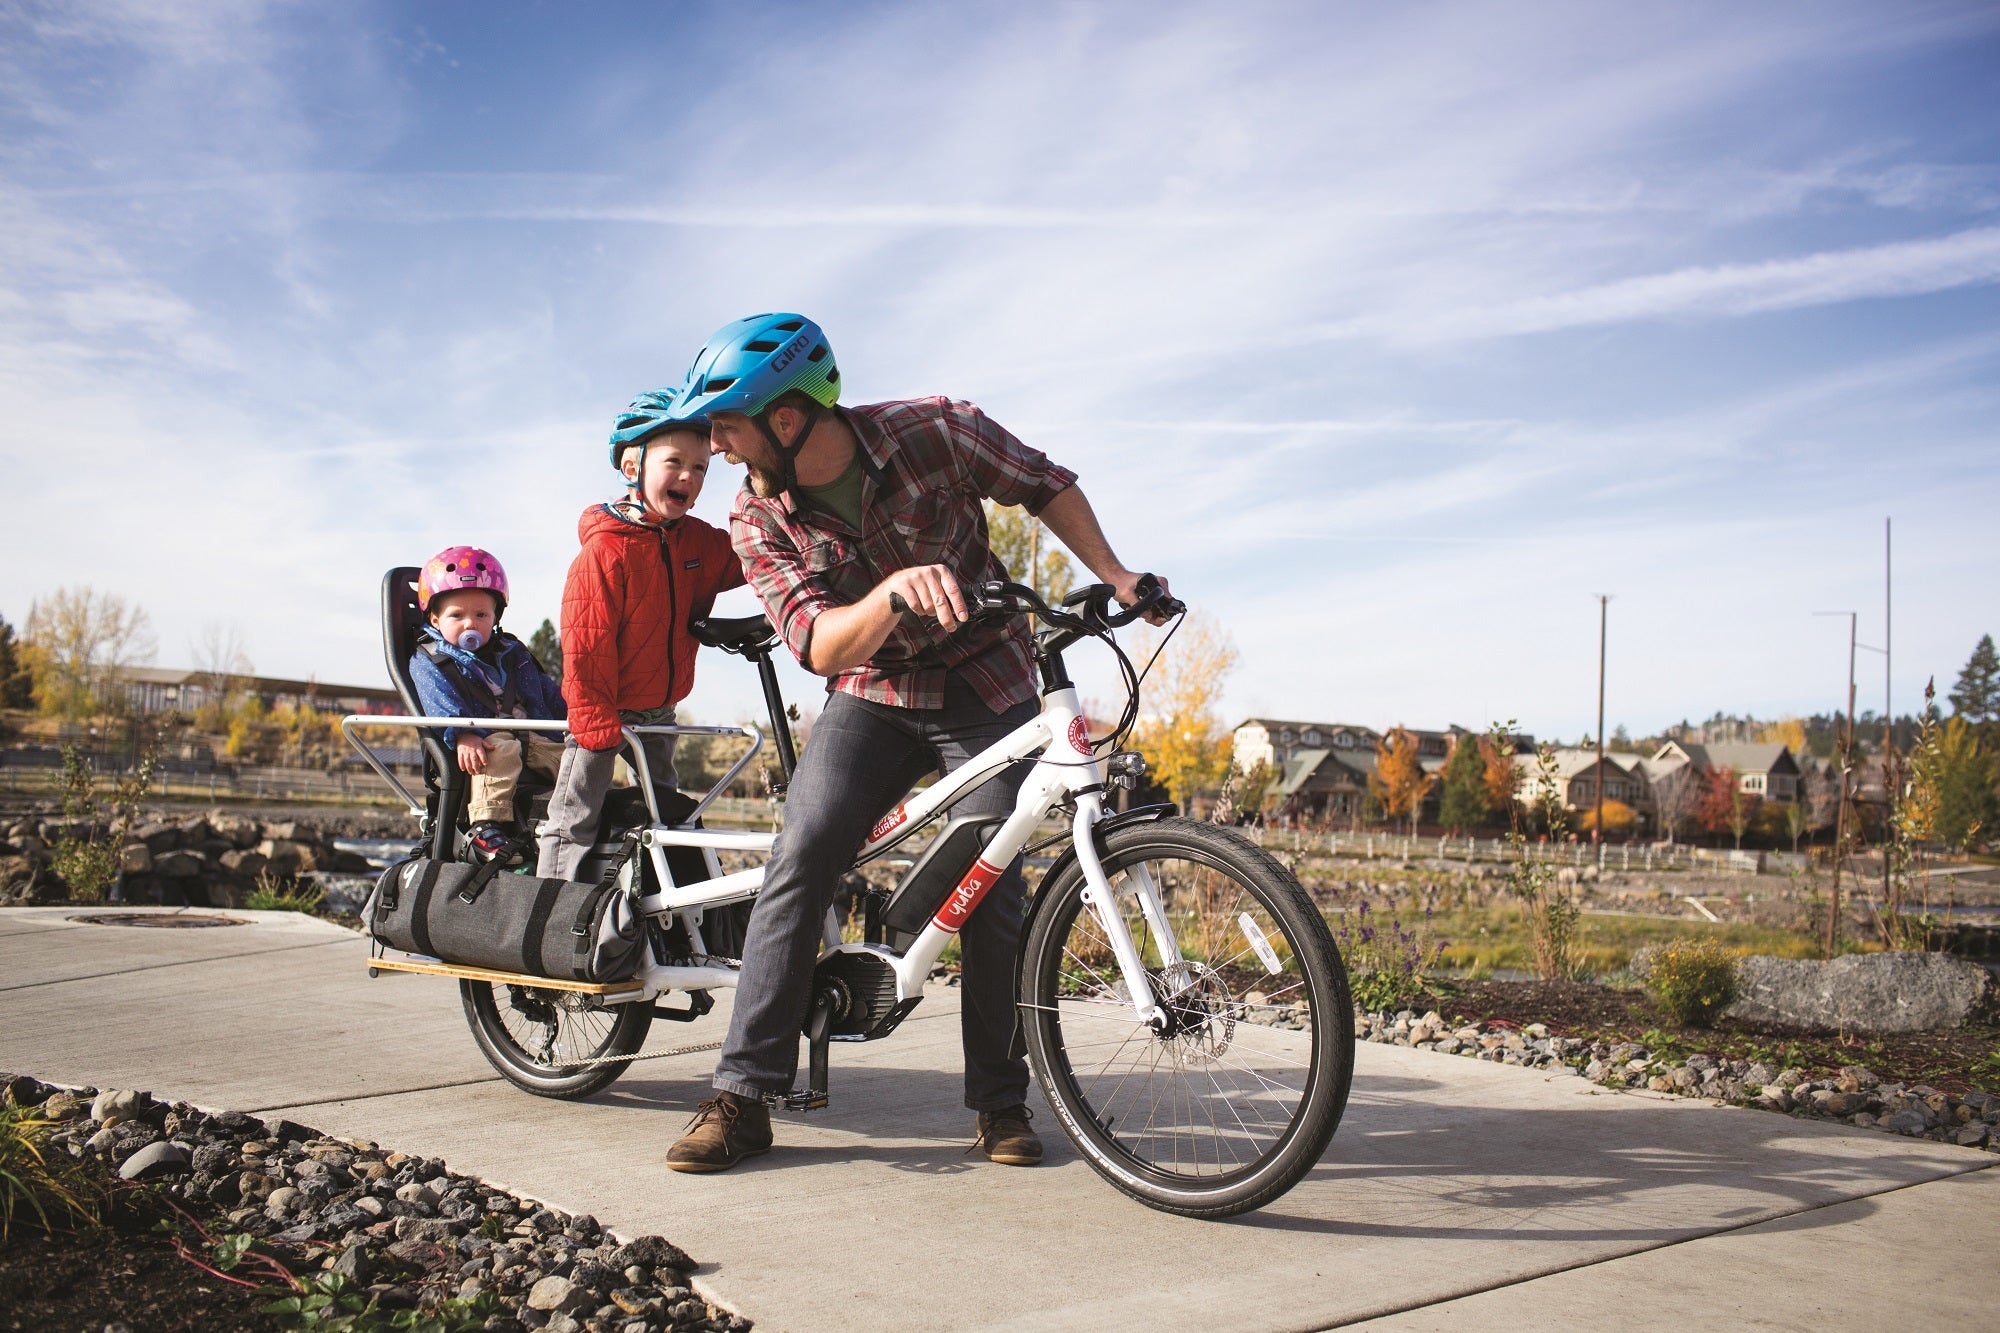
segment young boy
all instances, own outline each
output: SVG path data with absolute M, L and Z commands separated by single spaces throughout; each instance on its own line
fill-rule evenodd
M 525 645 L 498 627 L 507 602 L 508 583 L 500 562 L 484 549 L 454 545 L 428 560 L 418 580 L 419 604 L 430 622 L 409 664 L 423 712 L 438 717 L 564 719 L 565 701 Z M 553 778 L 563 751 L 553 734 L 449 727 L 443 739 L 455 749 L 459 769 L 472 776 L 468 817 L 470 839 L 477 854 L 490 857 L 506 849 L 514 834 L 514 794 L 524 767 Z
M 671 725 L 676 704 L 691 691 L 697 645 L 687 627 L 690 619 L 707 614 L 717 594 L 746 582 L 726 533 L 688 514 L 700 493 L 710 458 L 705 431 L 664 419 L 676 392 L 663 390 L 641 395 L 618 417 L 610 441 L 610 460 L 623 476 L 627 497 L 586 509 L 579 521 L 580 552 L 569 569 L 562 602 L 563 689 L 570 727 L 539 845 L 538 876 L 572 878 L 596 835 L 603 800 L 612 780 L 624 725 Z M 663 798 L 677 790 L 672 735 L 645 738 L 645 757 L 656 792 Z

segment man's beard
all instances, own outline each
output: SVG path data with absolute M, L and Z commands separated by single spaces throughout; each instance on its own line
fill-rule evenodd
M 760 468 L 742 455 L 727 451 L 724 456 L 727 462 L 745 467 L 748 475 L 748 483 L 754 495 L 760 498 L 774 498 L 782 493 L 783 487 L 780 478 Z

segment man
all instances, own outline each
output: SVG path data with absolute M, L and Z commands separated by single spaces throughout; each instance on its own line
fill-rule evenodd
M 772 1146 L 766 1097 L 792 1088 L 823 923 L 840 881 L 876 821 L 932 769 L 952 770 L 1036 714 L 1038 687 L 1025 626 L 1018 617 L 993 627 L 969 625 L 962 585 L 1007 576 L 988 543 L 980 498 L 1026 507 L 1129 606 L 1140 577 L 1114 556 L 1073 473 L 1026 446 L 968 403 L 935 398 L 840 408 L 836 361 L 819 326 L 797 314 L 766 314 L 719 329 L 692 366 L 673 414 L 708 423 L 712 449 L 749 470 L 731 525 L 731 541 L 775 626 L 804 667 L 829 679 L 829 697 L 789 788 L 785 822 L 749 923 L 731 1023 L 709 1099 L 666 1159 L 675 1171 L 715 1172 Z M 1039 1163 L 1042 1147 L 1029 1122 L 1026 1061 L 1013 1051 L 1016 960 L 1024 894 L 1018 858 L 961 931 L 965 1105 L 976 1112 L 977 1143 L 991 1160 L 1013 1166 Z M 954 807 L 957 815 L 1011 810 L 1021 775 L 991 781 Z

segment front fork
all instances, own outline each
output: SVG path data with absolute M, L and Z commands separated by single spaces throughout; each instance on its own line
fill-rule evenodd
M 1102 817 L 1102 797 L 1095 792 L 1077 796 L 1072 838 L 1085 881 L 1082 897 L 1112 947 L 1138 1020 L 1163 1033 L 1170 1024 L 1139 948 L 1125 922 L 1097 849 L 1093 829 Z M 1160 891 L 1147 866 L 1141 863 L 1124 872 L 1159 954 L 1161 974 L 1171 977 L 1179 976 L 1181 958 Z

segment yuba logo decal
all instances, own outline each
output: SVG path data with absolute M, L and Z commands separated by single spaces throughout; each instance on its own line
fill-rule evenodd
M 1072 719 L 1068 726 L 1067 733 L 1068 740 L 1072 747 L 1080 753 L 1087 755 L 1091 753 L 1086 722 L 1083 717 L 1079 716 Z
M 871 830 L 868 841 L 873 842 L 879 840 L 903 824 L 908 817 L 905 807 L 899 806 L 880 820 Z
M 934 917 L 933 924 L 948 933 L 957 933 L 986 893 L 1003 873 L 1002 869 L 989 864 L 982 858 L 977 859 L 960 884 Z

